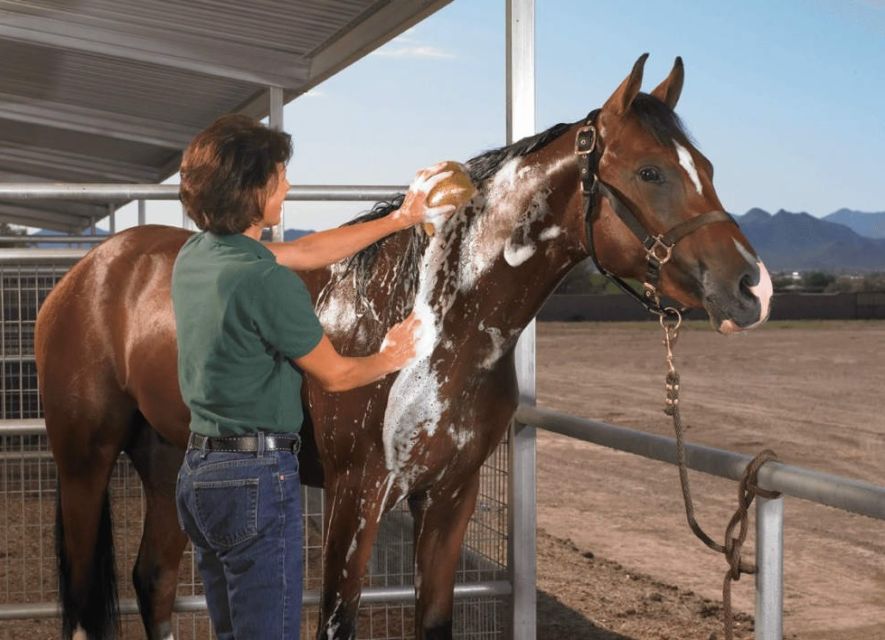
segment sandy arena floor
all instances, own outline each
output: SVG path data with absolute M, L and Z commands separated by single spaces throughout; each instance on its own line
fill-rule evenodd
M 718 621 L 725 562 L 695 539 L 685 524 L 675 467 L 542 432 L 538 441 L 538 490 L 540 626 L 552 628 L 540 637 L 709 639 L 723 636 Z M 676 352 L 682 380 L 682 409 L 691 441 L 752 454 L 769 446 L 787 463 L 885 484 L 885 321 L 774 323 L 746 335 L 722 337 L 700 323 L 692 323 L 682 335 Z M 785 633 L 801 640 L 885 640 L 885 523 L 787 497 L 785 507 Z M 662 413 L 664 360 L 658 325 L 650 323 L 539 323 L 538 328 L 538 396 L 541 406 L 671 436 L 670 420 Z M 692 472 L 696 508 L 701 524 L 719 539 L 736 502 L 736 484 Z M 744 577 L 733 589 L 736 609 L 753 613 L 753 578 Z

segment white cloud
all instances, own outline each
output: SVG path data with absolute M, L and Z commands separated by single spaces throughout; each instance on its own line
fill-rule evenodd
M 386 47 L 374 52 L 373 55 L 396 58 L 419 58 L 442 59 L 450 59 L 456 57 L 454 53 L 435 47 L 427 45 L 413 44 L 415 45 Z
M 301 95 L 304 97 L 324 97 L 327 95 L 324 91 L 316 89 L 311 89 Z

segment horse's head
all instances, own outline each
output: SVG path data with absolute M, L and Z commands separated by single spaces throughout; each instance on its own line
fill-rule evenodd
M 623 278 L 635 278 L 646 284 L 646 295 L 652 300 L 658 291 L 671 297 L 687 307 L 705 307 L 716 329 L 724 334 L 755 327 L 767 319 L 772 291 L 771 277 L 742 232 L 725 212 L 713 186 L 713 165 L 692 143 L 673 110 L 682 89 L 684 73 L 681 59 L 677 59 L 669 76 L 649 95 L 640 92 L 646 53 L 635 64 L 631 73 L 577 134 L 577 146 L 582 168 L 589 172 L 582 186 L 589 192 L 590 207 L 585 231 L 588 251 L 594 252 L 600 268 Z

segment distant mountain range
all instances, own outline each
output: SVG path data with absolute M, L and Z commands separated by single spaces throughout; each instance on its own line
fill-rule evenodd
M 822 218 L 824 220 L 844 225 L 850 228 L 860 235 L 872 238 L 885 238 L 885 212 L 870 213 L 851 210 L 843 208 Z
M 885 218 L 885 213 L 864 213 L 843 209 L 823 219 L 816 218 L 806 213 L 794 213 L 781 210 L 773 215 L 755 207 L 742 216 L 736 216 L 742 230 L 770 271 L 814 270 L 835 271 L 885 271 L 885 237 L 868 237 L 857 230 L 881 230 L 881 222 L 877 225 L 876 221 Z M 834 222 L 833 218 L 845 221 L 840 223 Z

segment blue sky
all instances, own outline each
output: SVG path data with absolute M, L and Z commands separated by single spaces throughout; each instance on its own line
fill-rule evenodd
M 685 87 L 677 110 L 703 151 L 716 165 L 715 184 L 725 207 L 739 214 L 756 205 L 773 212 L 781 208 L 823 216 L 841 207 L 870 211 L 885 211 L 885 117 L 885 0 L 744 0 L 740 2 L 572 0 L 537 0 L 536 47 L 537 128 L 541 130 L 561 121 L 575 121 L 606 100 L 642 52 L 649 52 L 644 89 L 650 91 L 668 72 L 676 55 L 682 55 L 686 68 Z M 295 154 L 288 171 L 293 184 L 406 184 L 418 169 L 442 159 L 465 159 L 505 142 L 504 0 L 455 0 L 443 10 L 285 107 L 285 129 L 294 136 Z M 366 203 L 290 203 L 286 203 L 286 227 L 317 229 L 337 225 L 366 208 Z M 154 203 L 148 208 L 148 221 L 181 225 L 181 215 L 171 203 Z M 119 229 L 134 223 L 133 206 L 118 214 Z

